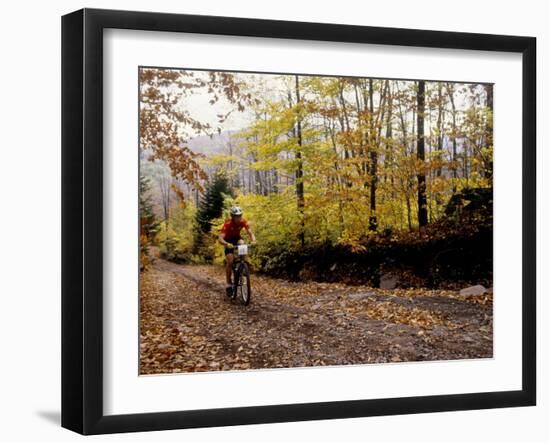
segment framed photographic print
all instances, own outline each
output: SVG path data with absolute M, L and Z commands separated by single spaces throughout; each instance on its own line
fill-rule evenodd
M 535 405 L 536 398 L 535 77 L 535 38 L 248 19 L 86 9 L 63 16 L 62 25 L 62 271 L 62 426 L 83 434 L 93 434 Z

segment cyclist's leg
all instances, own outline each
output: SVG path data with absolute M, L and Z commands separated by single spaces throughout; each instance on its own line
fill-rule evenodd
M 232 276 L 232 271 L 234 259 L 234 254 L 226 250 L 226 296 L 231 297 L 233 293 Z
M 232 286 L 232 269 L 234 260 L 234 256 L 233 253 L 227 253 L 226 256 L 226 282 L 228 286 Z

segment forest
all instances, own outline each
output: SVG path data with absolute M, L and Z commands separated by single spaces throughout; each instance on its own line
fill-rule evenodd
M 457 287 L 465 284 L 492 283 L 493 85 L 439 81 L 280 74 L 268 74 L 149 68 L 140 68 L 139 148 L 140 152 L 140 233 L 141 269 L 147 269 L 154 249 L 165 260 L 183 264 L 222 264 L 224 250 L 215 240 L 232 204 L 241 206 L 258 239 L 250 260 L 255 272 L 292 281 L 340 282 L 378 286 L 391 279 L 396 287 Z

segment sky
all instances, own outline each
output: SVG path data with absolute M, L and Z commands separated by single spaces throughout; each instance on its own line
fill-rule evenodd
M 204 88 L 199 88 L 191 95 L 184 96 L 180 102 L 179 106 L 190 112 L 192 117 L 197 120 L 204 123 L 209 123 L 213 129 L 220 127 L 221 131 L 235 131 L 243 129 L 250 125 L 254 119 L 254 114 L 252 110 L 247 108 L 240 113 L 223 95 L 215 105 L 211 105 L 209 101 L 211 97 Z M 261 74 L 237 73 L 237 78 L 244 81 L 248 85 L 250 85 L 253 96 L 275 99 L 281 96 L 285 90 L 285 80 L 281 75 L 271 74 Z M 466 102 L 467 97 L 461 94 L 455 94 L 455 103 L 458 110 L 465 109 L 468 105 Z M 218 124 L 217 114 L 224 114 L 232 110 L 230 115 L 223 124 Z M 192 133 L 189 133 L 188 129 L 182 128 L 181 134 L 183 138 L 187 139 L 195 137 Z M 208 73 L 203 71 L 193 71 L 197 77 L 202 77 L 207 78 Z
M 238 130 L 246 128 L 253 120 L 254 115 L 252 110 L 247 108 L 240 113 L 223 95 L 215 105 L 211 105 L 209 101 L 211 97 L 204 89 L 200 89 L 190 96 L 184 97 L 180 105 L 190 112 L 193 117 L 199 121 L 210 124 L 214 128 L 220 126 L 222 131 L 231 130 Z M 261 93 L 263 97 L 272 95 L 274 99 L 278 91 L 284 87 L 283 82 L 280 76 L 268 74 L 250 74 L 238 73 L 238 77 L 243 80 L 248 84 L 254 84 L 257 89 L 256 93 Z M 216 116 L 218 114 L 224 114 L 233 110 L 228 118 L 224 123 L 220 125 Z M 204 75 L 206 78 L 206 73 L 195 71 L 199 75 Z

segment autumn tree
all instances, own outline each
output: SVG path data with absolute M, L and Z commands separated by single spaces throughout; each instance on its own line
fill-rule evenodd
M 210 134 L 219 129 L 206 122 L 202 122 L 194 116 L 191 109 L 180 105 L 193 94 L 202 92 L 208 94 L 211 105 L 215 105 L 222 97 L 234 105 L 236 111 L 242 111 L 254 100 L 238 81 L 232 73 L 210 71 L 206 77 L 192 71 L 172 69 L 141 68 L 139 72 L 139 96 L 140 108 L 139 119 L 140 149 L 151 151 L 150 160 L 164 160 L 168 165 L 172 175 L 193 185 L 198 189 L 202 189 L 201 183 L 207 178 L 198 161 L 197 155 L 186 144 L 186 140 L 189 136 L 203 133 Z M 230 113 L 217 115 L 219 124 L 223 123 Z
M 197 212 L 195 228 L 204 217 L 204 202 L 213 196 L 196 188 L 213 186 L 217 172 L 224 172 L 230 188 L 235 188 L 235 198 L 255 223 L 266 257 L 279 254 L 284 250 L 295 250 L 329 244 L 349 246 L 353 251 L 368 251 L 369 243 L 384 235 L 400 236 L 438 221 L 443 216 L 450 198 L 468 188 L 488 188 L 492 186 L 492 89 L 487 85 L 363 78 L 284 75 L 232 74 L 219 83 L 221 73 L 199 75 L 190 71 L 182 77 L 172 78 L 158 90 L 166 94 L 181 94 L 170 108 L 185 115 L 171 120 L 184 119 L 177 126 L 179 163 L 189 153 L 188 162 L 179 170 L 192 174 L 187 178 L 177 174 L 178 168 L 163 156 L 168 152 L 154 144 L 167 145 L 151 138 L 147 151 L 165 161 L 169 170 L 176 169 L 170 180 L 158 194 L 158 218 L 171 219 L 177 188 L 195 197 L 197 203 L 188 207 L 188 214 Z M 246 109 L 246 124 L 239 128 L 230 126 L 224 134 L 214 137 L 207 159 L 186 151 L 186 141 L 195 132 L 211 134 L 217 130 L 203 122 L 193 124 L 192 108 L 185 106 L 186 98 L 195 93 L 211 99 L 214 110 L 225 93 L 211 84 L 212 78 L 218 86 L 224 82 L 238 86 L 238 96 L 253 93 L 241 103 Z M 185 81 L 184 92 L 177 92 L 178 81 Z M 233 103 L 234 111 L 239 112 L 238 100 L 233 97 Z M 157 116 L 159 122 L 149 121 L 150 125 L 159 125 L 165 121 Z M 258 78 L 267 79 L 262 87 Z M 199 246 L 202 238 L 194 242 Z

